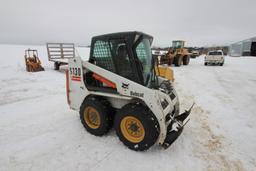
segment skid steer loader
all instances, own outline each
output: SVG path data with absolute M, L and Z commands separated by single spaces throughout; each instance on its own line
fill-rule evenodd
M 177 138 L 181 133 L 192 108 L 179 115 L 179 102 L 177 94 L 169 78 L 160 75 L 160 71 L 156 72 L 157 68 L 155 65 L 155 61 L 151 54 L 151 45 L 153 38 L 149 35 L 139 32 L 122 32 L 120 33 L 115 33 L 98 36 L 92 38 L 89 61 L 82 61 L 80 57 L 69 59 L 68 70 L 66 73 L 67 95 L 68 103 L 71 109 L 79 111 L 81 121 L 86 130 L 92 134 L 98 136 L 106 134 L 113 125 L 117 135 L 122 142 L 129 148 L 136 151 L 141 151 L 146 150 L 156 143 L 160 144 L 165 148 L 169 147 Z M 169 72 L 167 67 L 164 72 Z
M 44 69 L 41 65 L 41 62 L 38 57 L 38 53 L 37 50 L 36 50 L 29 49 L 25 50 L 25 56 L 24 54 L 26 69 L 29 72 L 33 72 L 44 71 Z

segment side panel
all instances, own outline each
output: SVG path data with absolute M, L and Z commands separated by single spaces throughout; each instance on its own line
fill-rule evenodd
M 89 93 L 86 87 L 85 86 L 83 76 L 83 70 L 82 63 L 80 58 L 74 58 L 69 60 L 68 68 L 69 80 L 69 90 L 70 108 L 74 109 L 75 110 L 79 110 L 82 102 L 83 102 L 84 99 Z

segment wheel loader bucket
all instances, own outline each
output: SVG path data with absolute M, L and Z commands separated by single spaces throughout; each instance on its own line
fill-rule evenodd
M 26 69 L 29 72 L 33 72 L 44 71 L 44 69 L 41 65 L 41 61 L 39 60 L 37 50 L 33 50 L 29 49 L 25 51 L 25 56 L 24 54 Z

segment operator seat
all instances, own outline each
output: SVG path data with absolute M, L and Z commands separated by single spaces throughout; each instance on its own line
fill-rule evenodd
M 129 61 L 128 54 L 126 48 L 126 46 L 124 45 L 122 45 L 118 47 L 116 57 L 116 65 L 118 74 L 126 78 L 130 78 L 131 73 L 131 69 Z

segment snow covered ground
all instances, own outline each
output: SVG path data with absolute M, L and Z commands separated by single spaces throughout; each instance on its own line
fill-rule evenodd
M 191 60 L 190 65 L 177 68 L 173 67 L 175 74 L 175 85 L 181 101 L 181 109 L 185 109 L 195 102 L 196 104 L 192 112 L 190 121 L 179 138 L 167 151 L 156 145 L 146 152 L 134 152 L 125 147 L 118 139 L 113 130 L 105 136 L 99 138 L 87 133 L 80 122 L 78 113 L 69 109 L 66 100 L 64 67 L 59 71 L 53 71 L 53 63 L 47 61 L 46 46 L 34 46 L 0 45 L 1 56 L 0 61 L 0 170 L 111 170 L 200 170 L 256 170 L 256 68 L 256 58 L 250 57 L 235 58 L 227 57 L 224 66 L 203 66 L 203 56 Z M 45 72 L 31 73 L 26 72 L 23 58 L 24 50 L 29 47 L 38 49 L 40 58 L 46 70 Z M 80 47 L 79 51 L 82 56 L 88 54 L 88 49 Z

